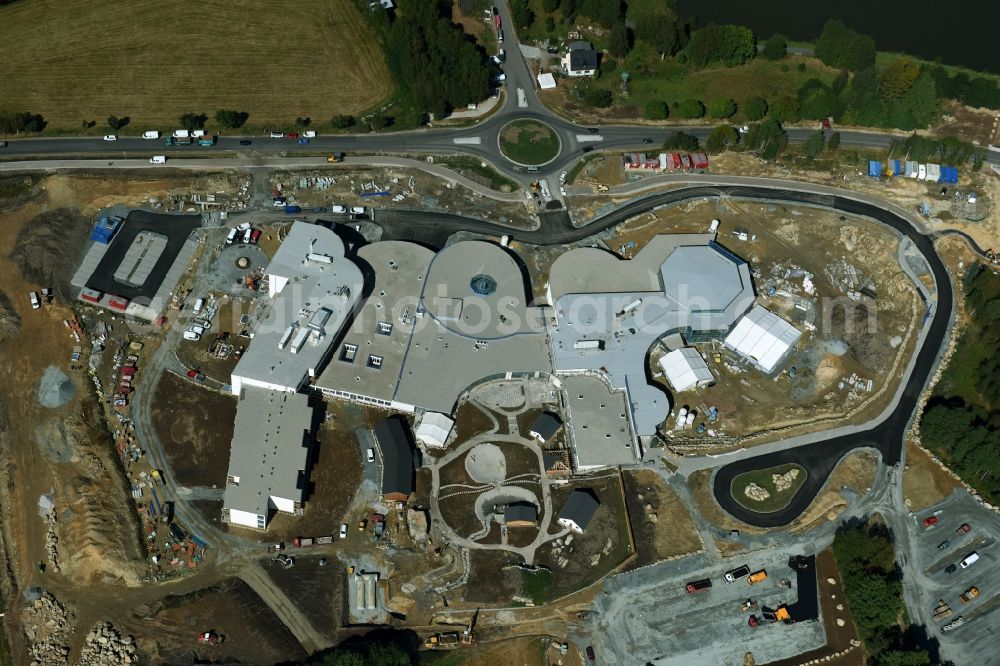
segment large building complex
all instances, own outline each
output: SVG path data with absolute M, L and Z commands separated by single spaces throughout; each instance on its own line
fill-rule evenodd
M 344 243 L 333 231 L 320 226 L 295 221 L 266 269 L 270 299 L 258 309 L 257 321 L 252 324 L 253 340 L 231 374 L 231 390 L 237 396 L 246 385 L 294 393 L 318 375 L 328 358 L 337 337 L 362 295 L 364 280 L 359 266 L 345 256 Z

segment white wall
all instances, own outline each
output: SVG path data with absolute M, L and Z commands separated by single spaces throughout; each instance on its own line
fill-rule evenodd
M 258 529 L 258 521 L 259 519 L 258 514 L 234 509 L 229 509 L 230 524 L 237 525 L 254 529 Z M 266 516 L 264 516 L 265 524 L 266 527 Z
M 295 513 L 295 500 L 291 499 L 278 497 L 274 496 L 270 496 L 269 498 L 272 504 L 273 503 L 277 510 L 287 513 Z
M 557 523 L 562 526 L 570 528 L 574 532 L 579 533 L 583 532 L 575 522 L 571 520 L 564 518 L 557 518 Z
M 288 277 L 283 277 L 271 274 L 268 274 L 269 297 L 273 298 L 276 294 L 280 293 L 288 281 Z
M 241 390 L 247 386 L 282 392 L 294 393 L 298 391 L 298 388 L 306 382 L 307 378 L 304 376 L 301 378 L 299 386 L 288 386 L 262 381 L 243 376 L 231 375 L 231 391 L 233 395 L 239 396 Z

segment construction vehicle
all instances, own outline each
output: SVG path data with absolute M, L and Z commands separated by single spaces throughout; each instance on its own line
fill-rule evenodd
M 334 542 L 334 536 L 323 536 L 313 538 L 295 537 L 292 541 L 292 546 L 297 548 L 318 545 L 330 544 Z
M 224 642 L 224 637 L 213 631 L 206 631 L 198 635 L 198 642 L 202 644 L 213 645 L 218 645 Z
M 749 585 L 754 585 L 758 583 L 762 582 L 767 579 L 766 570 L 762 569 L 750 575 L 747 579 Z
M 291 557 L 283 553 L 278 553 L 272 560 L 280 563 L 284 569 L 291 569 L 294 565 L 294 558 Z
M 711 580 L 707 578 L 687 583 L 686 586 L 686 593 L 690 594 L 709 590 L 712 586 Z
M 947 603 L 942 598 L 938 603 L 934 610 L 933 620 L 940 621 L 953 615 L 953 611 Z
M 771 609 L 766 606 L 762 608 L 761 616 L 751 615 L 748 621 L 748 626 L 752 627 L 756 627 L 762 624 L 773 624 L 778 622 L 782 622 L 788 624 L 794 622 L 784 604 L 775 609 Z
M 977 587 L 973 586 L 960 595 L 960 599 L 963 604 L 969 603 L 970 601 L 979 596 L 980 592 Z
M 997 254 L 993 249 L 987 249 L 985 252 L 986 257 L 992 265 L 996 265 L 1000 262 L 1000 258 Z
M 958 618 L 942 627 L 943 632 L 947 632 L 953 630 L 963 625 L 965 622 L 963 617 L 959 616 Z
M 749 575 L 751 571 L 747 565 L 744 565 L 740 567 L 729 571 L 725 573 L 724 578 L 727 583 L 732 583 L 739 579 Z
M 368 522 L 366 518 L 363 518 L 359 520 L 358 525 L 358 529 L 359 531 L 363 531 L 365 530 L 367 526 L 367 522 Z
M 741 604 L 741 612 L 746 612 L 758 609 L 758 602 L 750 599 L 748 599 Z

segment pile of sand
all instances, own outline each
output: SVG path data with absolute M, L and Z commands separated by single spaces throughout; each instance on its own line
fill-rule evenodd
M 68 376 L 55 366 L 48 366 L 42 375 L 37 393 L 37 398 L 42 407 L 55 408 L 63 406 L 74 398 L 76 393 L 75 386 Z

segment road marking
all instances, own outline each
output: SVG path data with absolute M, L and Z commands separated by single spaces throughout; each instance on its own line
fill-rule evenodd
M 595 135 L 591 134 L 581 135 L 576 135 L 576 140 L 581 143 L 594 142 L 599 142 L 603 141 L 603 135 Z
M 526 96 L 524 89 L 519 87 L 517 90 L 518 100 L 518 106 L 521 108 L 527 108 L 528 104 Z
M 475 136 L 477 137 L 467 137 L 457 138 L 453 139 L 453 143 L 461 145 L 481 145 L 481 137 Z

